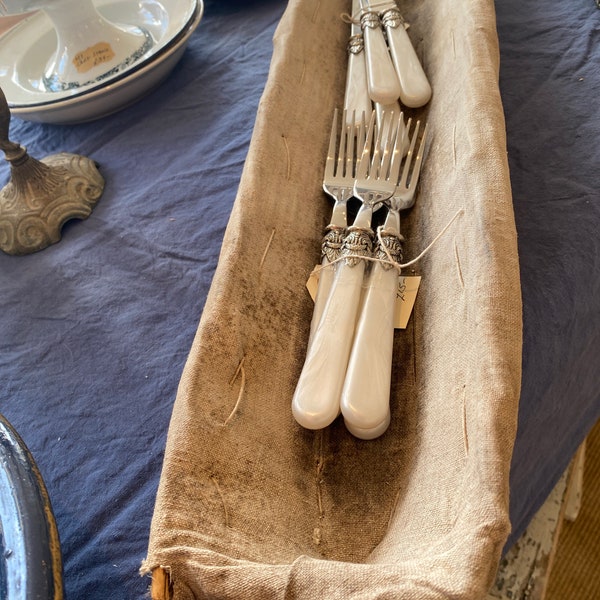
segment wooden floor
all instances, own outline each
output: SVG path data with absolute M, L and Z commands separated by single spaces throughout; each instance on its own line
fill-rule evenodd
M 545 600 L 595 600 L 600 599 L 600 421 L 594 428 L 587 439 L 583 472 L 583 482 L 580 511 L 577 519 L 572 521 L 566 520 L 561 529 L 554 563 L 551 571 Z

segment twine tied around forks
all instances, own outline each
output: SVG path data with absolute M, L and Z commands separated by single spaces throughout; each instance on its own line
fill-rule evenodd
M 398 9 L 394 8 L 389 8 L 381 13 L 381 21 L 383 24 L 386 20 L 394 27 L 403 26 L 406 30 L 411 26 L 404 18 Z M 373 4 L 370 11 L 360 10 L 354 14 L 344 12 L 340 14 L 340 18 L 344 23 L 352 25 L 361 25 L 363 15 L 370 12 L 374 15 L 379 15 L 378 7 L 377 4 Z M 382 9 L 387 3 L 389 6 L 389 2 L 380 2 Z
M 376 231 L 377 239 L 380 248 L 386 259 L 366 255 L 362 253 L 345 253 L 330 261 L 325 265 L 319 265 L 314 268 L 313 273 L 318 273 L 323 269 L 342 261 L 350 260 L 352 262 L 357 262 L 361 260 L 365 260 L 370 262 L 379 263 L 389 268 L 396 268 L 400 274 L 403 268 L 404 269 L 416 263 L 429 253 L 434 246 L 448 230 L 456 219 L 464 213 L 464 208 L 459 208 L 450 220 L 426 247 L 413 259 L 405 263 L 401 262 L 393 255 L 398 253 L 393 252 L 384 241 L 386 233 L 383 226 L 379 226 Z

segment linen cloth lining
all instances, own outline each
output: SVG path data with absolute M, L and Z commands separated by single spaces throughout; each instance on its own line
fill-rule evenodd
M 270 76 L 259 108 L 253 137 L 213 283 L 179 388 L 170 427 L 145 570 L 165 565 L 170 573 L 175 598 L 444 598 L 479 598 L 491 583 L 508 530 L 508 474 L 515 433 L 521 370 L 521 305 L 517 248 L 507 163 L 503 113 L 498 88 L 498 51 L 493 2 L 439 1 L 434 7 L 408 1 L 402 8 L 435 93 L 428 107 L 413 114 L 429 121 L 431 136 L 416 206 L 402 221 L 409 254 L 439 232 L 459 208 L 465 213 L 418 267 L 424 280 L 409 328 L 396 336 L 392 392 L 392 424 L 382 439 L 366 442 L 354 439 L 339 422 L 317 433 L 301 429 L 293 420 L 289 406 L 305 352 L 312 307 L 303 283 L 318 259 L 319 241 L 331 209 L 320 188 L 332 113 L 343 97 L 348 26 L 339 19 L 347 3 L 292 0 L 277 28 Z

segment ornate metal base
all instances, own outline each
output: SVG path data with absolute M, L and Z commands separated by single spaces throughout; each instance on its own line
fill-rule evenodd
M 104 180 L 93 161 L 85 157 L 68 153 L 61 153 L 38 160 L 28 155 L 26 149 L 9 139 L 10 111 L 4 94 L 0 88 L 0 147 L 11 167 L 11 176 L 9 182 L 0 192 L 0 250 L 12 255 L 23 255 L 39 251 L 60 240 L 62 227 L 66 221 L 75 218 L 83 219 L 89 216 L 104 189 Z
M 73 218 L 84 219 L 90 215 L 104 188 L 104 180 L 93 161 L 85 157 L 67 153 L 61 153 L 47 157 L 39 161 L 29 156 L 24 149 L 21 159 L 11 160 L 11 180 L 0 192 L 0 249 L 8 254 L 21 255 L 32 253 L 43 249 L 61 240 L 61 229 L 65 222 Z

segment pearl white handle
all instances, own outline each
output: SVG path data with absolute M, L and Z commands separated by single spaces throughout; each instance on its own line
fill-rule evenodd
M 386 25 L 386 31 L 390 52 L 399 81 L 400 91 L 399 95 L 401 103 L 408 107 L 414 108 L 423 106 L 431 99 L 432 89 L 409 37 L 403 25 L 394 26 Z
M 367 80 L 369 95 L 372 101 L 386 105 L 391 104 L 398 100 L 401 90 L 397 74 L 388 50 L 379 19 L 376 13 L 368 12 L 361 17 L 365 49 Z
M 368 89 L 364 42 L 362 35 L 357 34 L 350 39 L 348 54 L 348 65 L 345 94 L 344 105 L 349 125 L 359 125 L 364 116 L 365 121 L 370 116 L 373 109 Z M 351 122 L 354 117 L 354 123 Z
M 345 424 L 349 432 L 359 439 L 368 440 L 374 439 L 382 435 L 387 429 L 391 421 L 391 414 L 389 410 L 386 417 L 382 423 L 375 427 L 367 429 L 363 429 L 355 427 L 352 424 L 345 420 Z
M 310 339 L 313 335 L 319 324 L 332 287 L 335 271 L 335 265 L 330 265 L 329 261 L 327 257 L 323 257 L 321 264 L 321 269 L 319 272 L 318 284 L 315 297 L 309 341 L 310 346 Z
M 371 439 L 383 433 L 389 423 L 389 404 L 394 330 L 394 309 L 398 286 L 398 271 L 394 268 L 386 268 L 380 263 L 375 263 L 367 281 L 367 286 L 355 334 L 354 341 L 341 397 L 341 410 L 348 429 L 354 434 L 365 439 Z
M 365 261 L 361 260 L 351 267 L 344 261 L 338 263 L 331 291 L 318 324 L 310 338 L 305 361 L 292 401 L 292 411 L 297 423 L 308 429 L 319 429 L 328 426 L 339 414 L 340 399 L 360 301 L 365 265 Z

